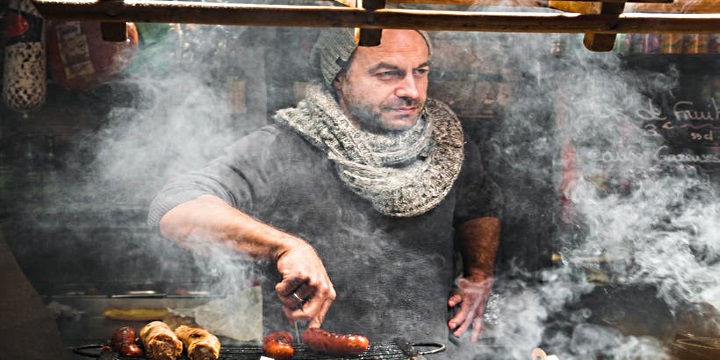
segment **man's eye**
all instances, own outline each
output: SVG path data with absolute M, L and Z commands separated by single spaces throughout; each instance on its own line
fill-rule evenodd
M 415 70 L 415 74 L 418 75 L 424 75 L 428 74 L 430 70 L 426 68 L 423 68 Z
M 397 71 L 386 71 L 384 72 L 380 72 L 375 75 L 382 79 L 387 79 L 391 78 L 400 77 L 402 76 L 401 72 Z

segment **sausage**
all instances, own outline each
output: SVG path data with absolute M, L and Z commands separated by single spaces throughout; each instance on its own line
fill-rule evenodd
M 142 350 L 136 343 L 131 343 L 133 344 L 123 344 L 119 352 L 121 356 L 125 357 L 138 358 L 144 357 L 144 353 Z
M 352 334 L 338 334 L 329 332 L 319 328 L 307 328 L 303 333 L 303 341 L 311 349 L 315 351 L 332 355 L 350 355 L 359 354 L 365 351 L 369 348 L 369 341 L 365 336 Z
M 175 329 L 175 333 L 181 341 L 185 347 L 189 360 L 216 360 L 219 356 L 221 345 L 219 340 L 216 336 L 205 330 L 200 328 L 195 328 L 182 325 Z
M 267 334 L 263 339 L 263 351 L 265 355 L 276 360 L 289 360 L 294 356 L 293 339 L 292 335 L 288 332 L 284 331 L 277 331 Z
M 150 360 L 173 360 L 181 355 L 183 348 L 182 343 L 171 329 L 164 323 L 160 321 L 153 321 L 144 326 L 140 331 L 140 337 L 145 349 L 146 357 Z
M 153 321 L 163 319 L 168 316 L 169 312 L 166 308 L 146 308 L 142 307 L 136 308 L 128 308 L 110 307 L 103 310 L 103 317 L 114 320 L 131 321 Z
M 110 346 L 113 351 L 117 351 L 119 352 L 122 345 L 129 343 L 135 343 L 137 337 L 135 331 L 132 327 L 128 326 L 124 326 L 115 330 L 110 340 Z
M 110 346 L 112 350 L 117 352 L 124 357 L 143 357 L 144 355 L 142 350 L 137 344 L 137 336 L 135 330 L 129 326 L 124 326 L 115 330 L 110 341 Z

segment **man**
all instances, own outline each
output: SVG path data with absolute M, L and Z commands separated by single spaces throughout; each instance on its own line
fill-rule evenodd
M 482 329 L 482 316 L 492 283 L 494 260 L 499 238 L 499 195 L 482 168 L 477 147 L 465 138 L 457 118 L 445 105 L 427 98 L 430 45 L 424 33 L 408 30 L 382 30 L 382 44 L 376 47 L 356 47 L 351 30 L 331 29 L 323 31 L 314 50 L 314 59 L 322 74 L 321 84 L 309 87 L 306 98 L 297 107 L 278 111 L 275 122 L 236 142 L 224 155 L 201 170 L 170 181 L 152 203 L 148 222 L 158 224 L 164 236 L 184 244 L 218 243 L 267 265 L 267 278 L 262 281 L 265 331 L 280 330 L 295 321 L 308 321 L 308 327 L 322 327 L 329 331 L 366 334 L 372 342 L 387 341 L 399 335 L 415 342 L 432 341 L 447 343 L 449 332 L 458 337 L 472 326 L 472 340 L 476 339 Z M 453 292 L 455 250 L 462 252 L 463 273 Z M 457 310 L 448 321 L 448 306 Z

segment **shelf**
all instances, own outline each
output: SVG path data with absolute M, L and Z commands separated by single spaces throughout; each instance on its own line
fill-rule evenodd
M 612 14 L 588 14 L 549 12 L 545 9 L 540 9 L 536 12 L 448 11 L 435 10 L 381 9 L 370 11 L 360 8 L 332 6 L 262 5 L 232 3 L 177 2 L 157 1 L 107 1 L 97 2 L 81 0 L 34 0 L 34 4 L 45 18 L 53 20 L 80 21 L 185 23 L 255 26 L 326 27 L 342 27 L 376 29 L 387 28 L 417 29 L 422 30 L 551 33 L 649 33 L 660 32 L 683 33 L 715 33 L 720 26 L 720 14 L 684 14 L 634 13 Z

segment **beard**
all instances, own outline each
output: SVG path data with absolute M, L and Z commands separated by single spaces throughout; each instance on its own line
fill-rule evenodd
M 394 109 L 411 106 L 421 110 L 424 105 L 424 101 L 419 99 L 398 98 L 392 101 L 381 103 L 379 107 L 372 106 L 350 98 L 344 98 L 347 110 L 354 121 L 360 125 L 363 130 L 373 133 L 382 134 L 400 132 L 410 129 L 417 121 L 420 115 L 420 111 L 414 114 L 400 115 L 392 115 L 390 112 Z M 401 124 L 397 124 L 392 121 L 393 119 L 404 120 Z

